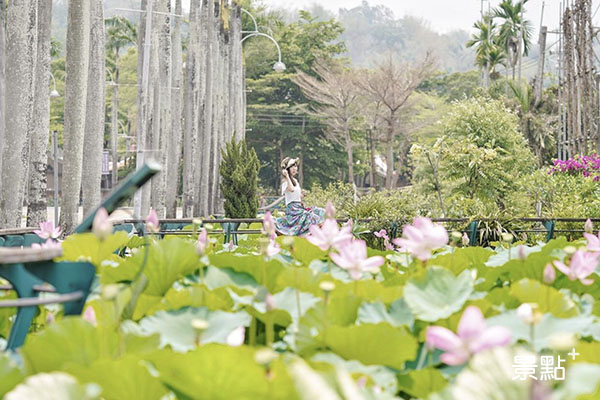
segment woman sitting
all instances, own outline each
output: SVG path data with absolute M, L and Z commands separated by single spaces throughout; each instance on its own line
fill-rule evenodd
M 308 233 L 309 227 L 315 224 L 319 224 L 323 222 L 325 213 L 325 209 L 314 207 L 306 207 L 301 203 L 302 193 L 299 183 L 296 178 L 298 171 L 298 159 L 287 157 L 281 163 L 283 179 L 282 188 L 282 193 L 285 197 L 285 216 L 276 219 L 276 228 L 279 233 L 285 235 L 293 235 L 300 236 Z

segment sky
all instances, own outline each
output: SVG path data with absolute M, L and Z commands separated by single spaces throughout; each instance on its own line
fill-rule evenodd
M 480 16 L 482 0 L 368 0 L 371 6 L 381 4 L 391 9 L 397 18 L 407 15 L 420 17 L 429 22 L 432 29 L 442 33 L 458 29 L 470 30 L 473 24 Z M 539 29 L 542 12 L 542 6 L 544 2 L 544 24 L 551 30 L 558 28 L 560 0 L 529 0 L 525 6 L 526 18 L 532 21 L 535 31 L 535 37 L 537 42 L 537 33 Z M 340 8 L 352 8 L 361 4 L 362 0 L 321 0 L 316 3 L 335 12 Z M 291 9 L 305 7 L 315 2 L 315 0 L 262 0 L 264 4 Z M 483 4 L 484 12 L 488 7 L 495 8 L 501 0 L 484 0 Z M 600 5 L 600 0 L 593 0 L 593 11 Z M 596 24 L 600 23 L 600 13 L 593 18 Z

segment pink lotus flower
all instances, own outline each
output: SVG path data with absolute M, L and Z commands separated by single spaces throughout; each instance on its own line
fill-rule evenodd
M 32 243 L 31 248 L 52 249 L 58 249 L 62 248 L 61 243 L 57 241 L 55 241 L 51 239 L 47 239 L 46 242 L 39 244 L 41 243 Z
M 461 239 L 462 245 L 466 247 L 467 246 L 470 244 L 470 240 L 466 232 L 464 232 Z
M 146 226 L 148 230 L 149 231 L 155 233 L 159 231 L 160 229 L 159 225 L 158 216 L 155 210 L 151 208 L 148 216 L 146 220 Z
M 331 201 L 329 200 L 328 199 L 325 210 L 325 218 L 328 219 L 335 219 L 336 211 L 336 210 Z
M 464 312 L 458 325 L 457 334 L 444 327 L 438 326 L 428 326 L 426 333 L 426 345 L 430 348 L 437 348 L 446 352 L 439 357 L 441 361 L 448 365 L 458 365 L 463 364 L 468 361 L 471 355 L 496 346 L 504 346 L 509 344 L 511 340 L 511 333 L 507 328 L 498 326 L 487 327 L 483 315 L 478 307 L 474 306 L 468 306 Z
M 551 264 L 547 264 L 544 270 L 543 275 L 543 279 L 544 283 L 548 284 L 552 284 L 556 278 L 556 273 L 554 268 Z
M 595 281 L 588 277 L 597 269 L 599 253 L 593 253 L 577 250 L 570 261 L 570 265 L 568 266 L 559 261 L 554 261 L 554 266 L 572 281 L 578 280 L 585 285 L 590 285 Z
M 588 218 L 585 223 L 584 226 L 584 231 L 587 233 L 592 233 L 593 231 L 593 225 L 592 221 Z
M 97 326 L 96 314 L 92 306 L 87 306 L 85 310 L 82 318 L 94 326 Z
M 113 231 L 113 227 L 112 222 L 109 221 L 109 217 L 107 212 L 105 208 L 100 208 L 96 213 L 93 222 L 92 227 L 92 231 L 98 238 L 102 240 L 106 238 L 111 235 Z
M 445 228 L 437 224 L 432 223 L 431 219 L 424 217 L 416 217 L 413 222 L 413 225 L 406 225 L 403 230 L 403 238 L 395 239 L 392 241 L 403 250 L 407 251 L 422 261 L 429 259 L 431 255 L 431 251 L 448 243 L 448 234 Z
M 244 343 L 245 335 L 245 330 L 244 326 L 239 326 L 239 327 L 235 329 L 228 335 L 226 339 L 226 343 L 230 346 L 234 347 L 238 347 L 242 345 Z
M 269 257 L 273 257 L 281 251 L 281 249 L 278 243 L 271 239 L 268 245 L 265 250 L 265 254 Z
M 316 225 L 312 225 L 309 229 L 310 233 L 307 237 L 307 240 L 311 243 L 319 247 L 321 250 L 326 251 L 330 248 L 338 246 L 345 242 L 352 240 L 351 226 L 345 226 L 339 230 L 337 222 L 333 219 L 327 219 L 321 228 Z
M 376 236 L 376 237 L 385 239 L 384 240 L 384 245 L 387 251 L 388 250 L 392 251 L 395 249 L 394 248 L 390 243 L 389 238 L 385 229 L 381 229 L 380 231 L 372 233 Z
M 600 252 L 600 230 L 597 237 L 591 233 L 584 233 L 584 237 L 586 238 L 587 242 L 587 247 L 589 251 L 596 252 Z
M 382 256 L 374 256 L 367 259 L 367 247 L 365 242 L 361 240 L 345 241 L 337 247 L 339 254 L 335 253 L 330 254 L 331 259 L 340 267 L 348 271 L 353 280 L 359 280 L 364 272 L 376 273 L 379 271 L 379 267 L 386 261 Z
M 372 233 L 375 234 L 373 235 L 379 238 L 388 238 L 387 231 L 385 229 L 381 229 L 380 231 Z
M 196 253 L 199 255 L 203 255 L 205 252 L 209 242 L 208 239 L 208 234 L 206 230 L 207 229 L 202 228 L 198 237 L 198 239 L 196 245 Z
M 263 221 L 263 227 L 262 229 L 263 233 L 269 237 L 272 237 L 276 235 L 276 225 L 271 213 L 268 210 L 265 214 Z
M 43 239 L 58 239 L 62 232 L 60 227 L 55 227 L 53 221 L 48 221 L 40 223 L 40 229 L 33 232 Z

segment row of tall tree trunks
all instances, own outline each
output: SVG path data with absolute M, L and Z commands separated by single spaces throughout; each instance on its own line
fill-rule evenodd
M 177 0 L 173 11 L 169 0 L 154 0 L 153 8 L 156 12 L 152 21 L 151 46 L 144 46 L 146 23 L 142 17 L 138 31 L 138 81 L 140 85 L 138 115 L 140 135 L 144 136 L 139 144 L 145 159 L 151 158 L 163 165 L 163 171 L 152 180 L 151 185 L 144 187 L 141 194 L 140 217 L 146 216 L 150 208 L 154 208 L 160 217 L 176 218 L 178 185 L 183 178 L 183 217 L 206 216 L 219 212 L 222 207 L 219 191 L 221 148 L 235 136 L 236 140 L 244 139 L 244 94 L 241 37 L 241 6 L 235 2 L 223 0 L 191 0 L 190 9 L 185 74 L 182 67 L 181 32 L 181 0 Z M 149 47 L 148 93 L 144 93 L 144 53 Z M 148 8 L 147 0 L 143 4 L 144 9 Z
M 154 158 L 165 168 L 141 193 L 141 217 L 146 216 L 151 206 L 162 216 L 175 217 L 180 178 L 183 174 L 184 216 L 206 216 L 220 211 L 219 178 L 220 151 L 231 138 L 243 139 L 245 123 L 241 39 L 241 5 L 231 0 L 192 0 L 185 70 L 183 77 L 182 26 L 182 0 L 175 0 L 175 10 L 171 9 L 171 0 L 142 0 L 142 9 L 147 10 L 152 1 L 152 27 L 146 40 L 146 18 L 141 17 L 138 35 L 138 155 L 143 154 L 142 159 Z M 46 176 L 49 126 L 49 93 L 51 0 L 18 0 L 0 4 L 0 227 L 17 227 L 21 225 L 23 203 L 28 204 L 27 223 L 31 227 L 47 219 Z M 101 158 L 103 148 L 105 89 L 104 18 L 102 0 L 69 1 L 66 61 L 63 180 L 60 222 L 65 233 L 71 232 L 78 223 L 80 192 L 83 196 L 83 212 L 87 213 L 100 202 Z M 145 57 L 149 67 L 144 68 Z
M 206 216 L 219 212 L 222 207 L 219 189 L 219 165 L 221 157 L 221 148 L 234 137 L 238 140 L 244 139 L 244 94 L 241 37 L 241 6 L 235 2 L 223 1 L 205 1 L 193 0 L 191 3 L 188 48 L 185 76 L 184 127 L 183 176 L 183 217 Z M 172 210 L 167 210 L 167 216 L 174 215 Z

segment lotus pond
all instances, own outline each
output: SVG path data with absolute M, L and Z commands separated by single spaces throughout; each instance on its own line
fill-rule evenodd
M 239 236 L 239 246 L 220 244 L 221 236 L 208 236 L 204 230 L 188 236 L 130 236 L 124 232 L 110 233 L 98 222 L 94 233 L 71 235 L 62 244 L 64 260 L 88 260 L 96 266 L 97 278 L 82 317 L 62 317 L 60 305 L 41 306 L 24 346 L 16 353 L 0 352 L 0 394 L 7 399 L 55 398 L 60 399 L 412 399 L 600 399 L 600 278 L 597 270 L 600 239 L 592 234 L 574 243 L 561 238 L 530 247 L 507 240 L 493 248 L 464 247 L 460 235 L 454 236 L 423 218 L 404 228 L 403 239 L 389 240 L 383 231 L 376 234 L 385 240 L 386 251 L 368 248 L 364 242 L 352 236 L 350 226 L 341 228 L 332 220 L 306 238 L 274 237 L 267 217 L 263 235 Z M 15 309 L 0 309 L 0 336 L 7 338 Z M 9 298 L 11 292 L 0 292 L 0 297 Z

